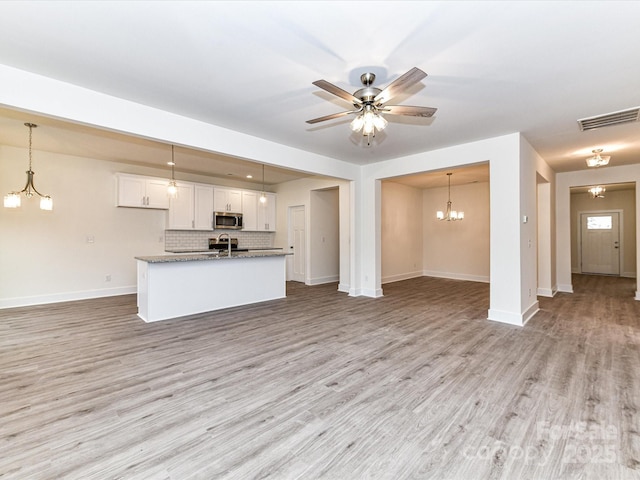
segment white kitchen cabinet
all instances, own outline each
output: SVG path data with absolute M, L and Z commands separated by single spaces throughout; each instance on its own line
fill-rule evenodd
M 167 179 L 127 174 L 117 174 L 117 206 L 122 207 L 129 207 L 157 209 L 169 209 L 169 198 L 167 193 L 168 183 Z
M 221 212 L 242 213 L 242 191 L 238 190 L 216 187 L 214 189 L 214 211 Z
M 257 209 L 257 231 L 276 231 L 276 194 L 270 193 L 264 193 L 267 201 L 263 203 L 259 201 L 260 197 L 260 193 L 258 196 Z
M 257 212 L 258 192 L 252 191 L 242 191 L 243 221 L 243 230 L 252 231 L 257 230 L 258 221 Z
M 194 193 L 194 228 L 197 230 L 213 230 L 214 193 L 214 187 L 211 185 L 195 184 Z
M 168 217 L 168 224 L 167 228 L 173 230 L 212 230 L 213 212 L 213 186 L 186 182 L 177 182 L 178 194 L 176 198 L 170 199 L 170 205 Z

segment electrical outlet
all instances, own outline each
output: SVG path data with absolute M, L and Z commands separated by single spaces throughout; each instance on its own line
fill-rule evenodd
M 86 236 L 86 243 L 93 244 L 91 243 L 95 243 L 95 239 L 94 235 L 88 234 Z
M 111 274 L 107 274 L 105 277 L 105 282 L 111 282 Z

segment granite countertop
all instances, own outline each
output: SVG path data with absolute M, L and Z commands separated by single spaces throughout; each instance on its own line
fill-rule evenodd
M 148 263 L 163 263 L 176 262 L 199 261 L 222 260 L 231 260 L 241 258 L 254 258 L 291 255 L 291 253 L 286 253 L 281 250 L 254 250 L 256 251 L 232 252 L 230 257 L 226 252 L 216 253 L 212 253 L 208 252 L 200 253 L 171 254 L 154 256 L 140 256 L 134 258 Z

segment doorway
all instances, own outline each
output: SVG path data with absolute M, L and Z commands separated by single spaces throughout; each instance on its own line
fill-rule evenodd
M 614 275 L 620 276 L 621 239 L 620 230 L 620 220 L 621 212 L 609 211 L 611 212 L 585 212 L 580 214 L 580 225 L 581 239 L 580 243 L 581 253 L 581 272 L 589 274 Z
M 293 254 L 287 256 L 287 280 L 292 281 L 305 282 L 306 270 L 306 224 L 305 207 L 301 205 L 299 206 L 292 206 L 288 208 L 288 233 L 289 253 Z

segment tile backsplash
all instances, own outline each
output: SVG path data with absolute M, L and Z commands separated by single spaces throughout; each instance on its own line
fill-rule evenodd
M 258 232 L 230 230 L 196 231 L 188 230 L 165 230 L 165 250 L 192 250 L 197 249 L 208 250 L 209 238 L 213 238 L 222 233 L 227 233 L 233 238 L 238 238 L 238 243 L 240 248 L 265 248 L 274 247 L 273 243 L 275 235 L 275 232 Z

